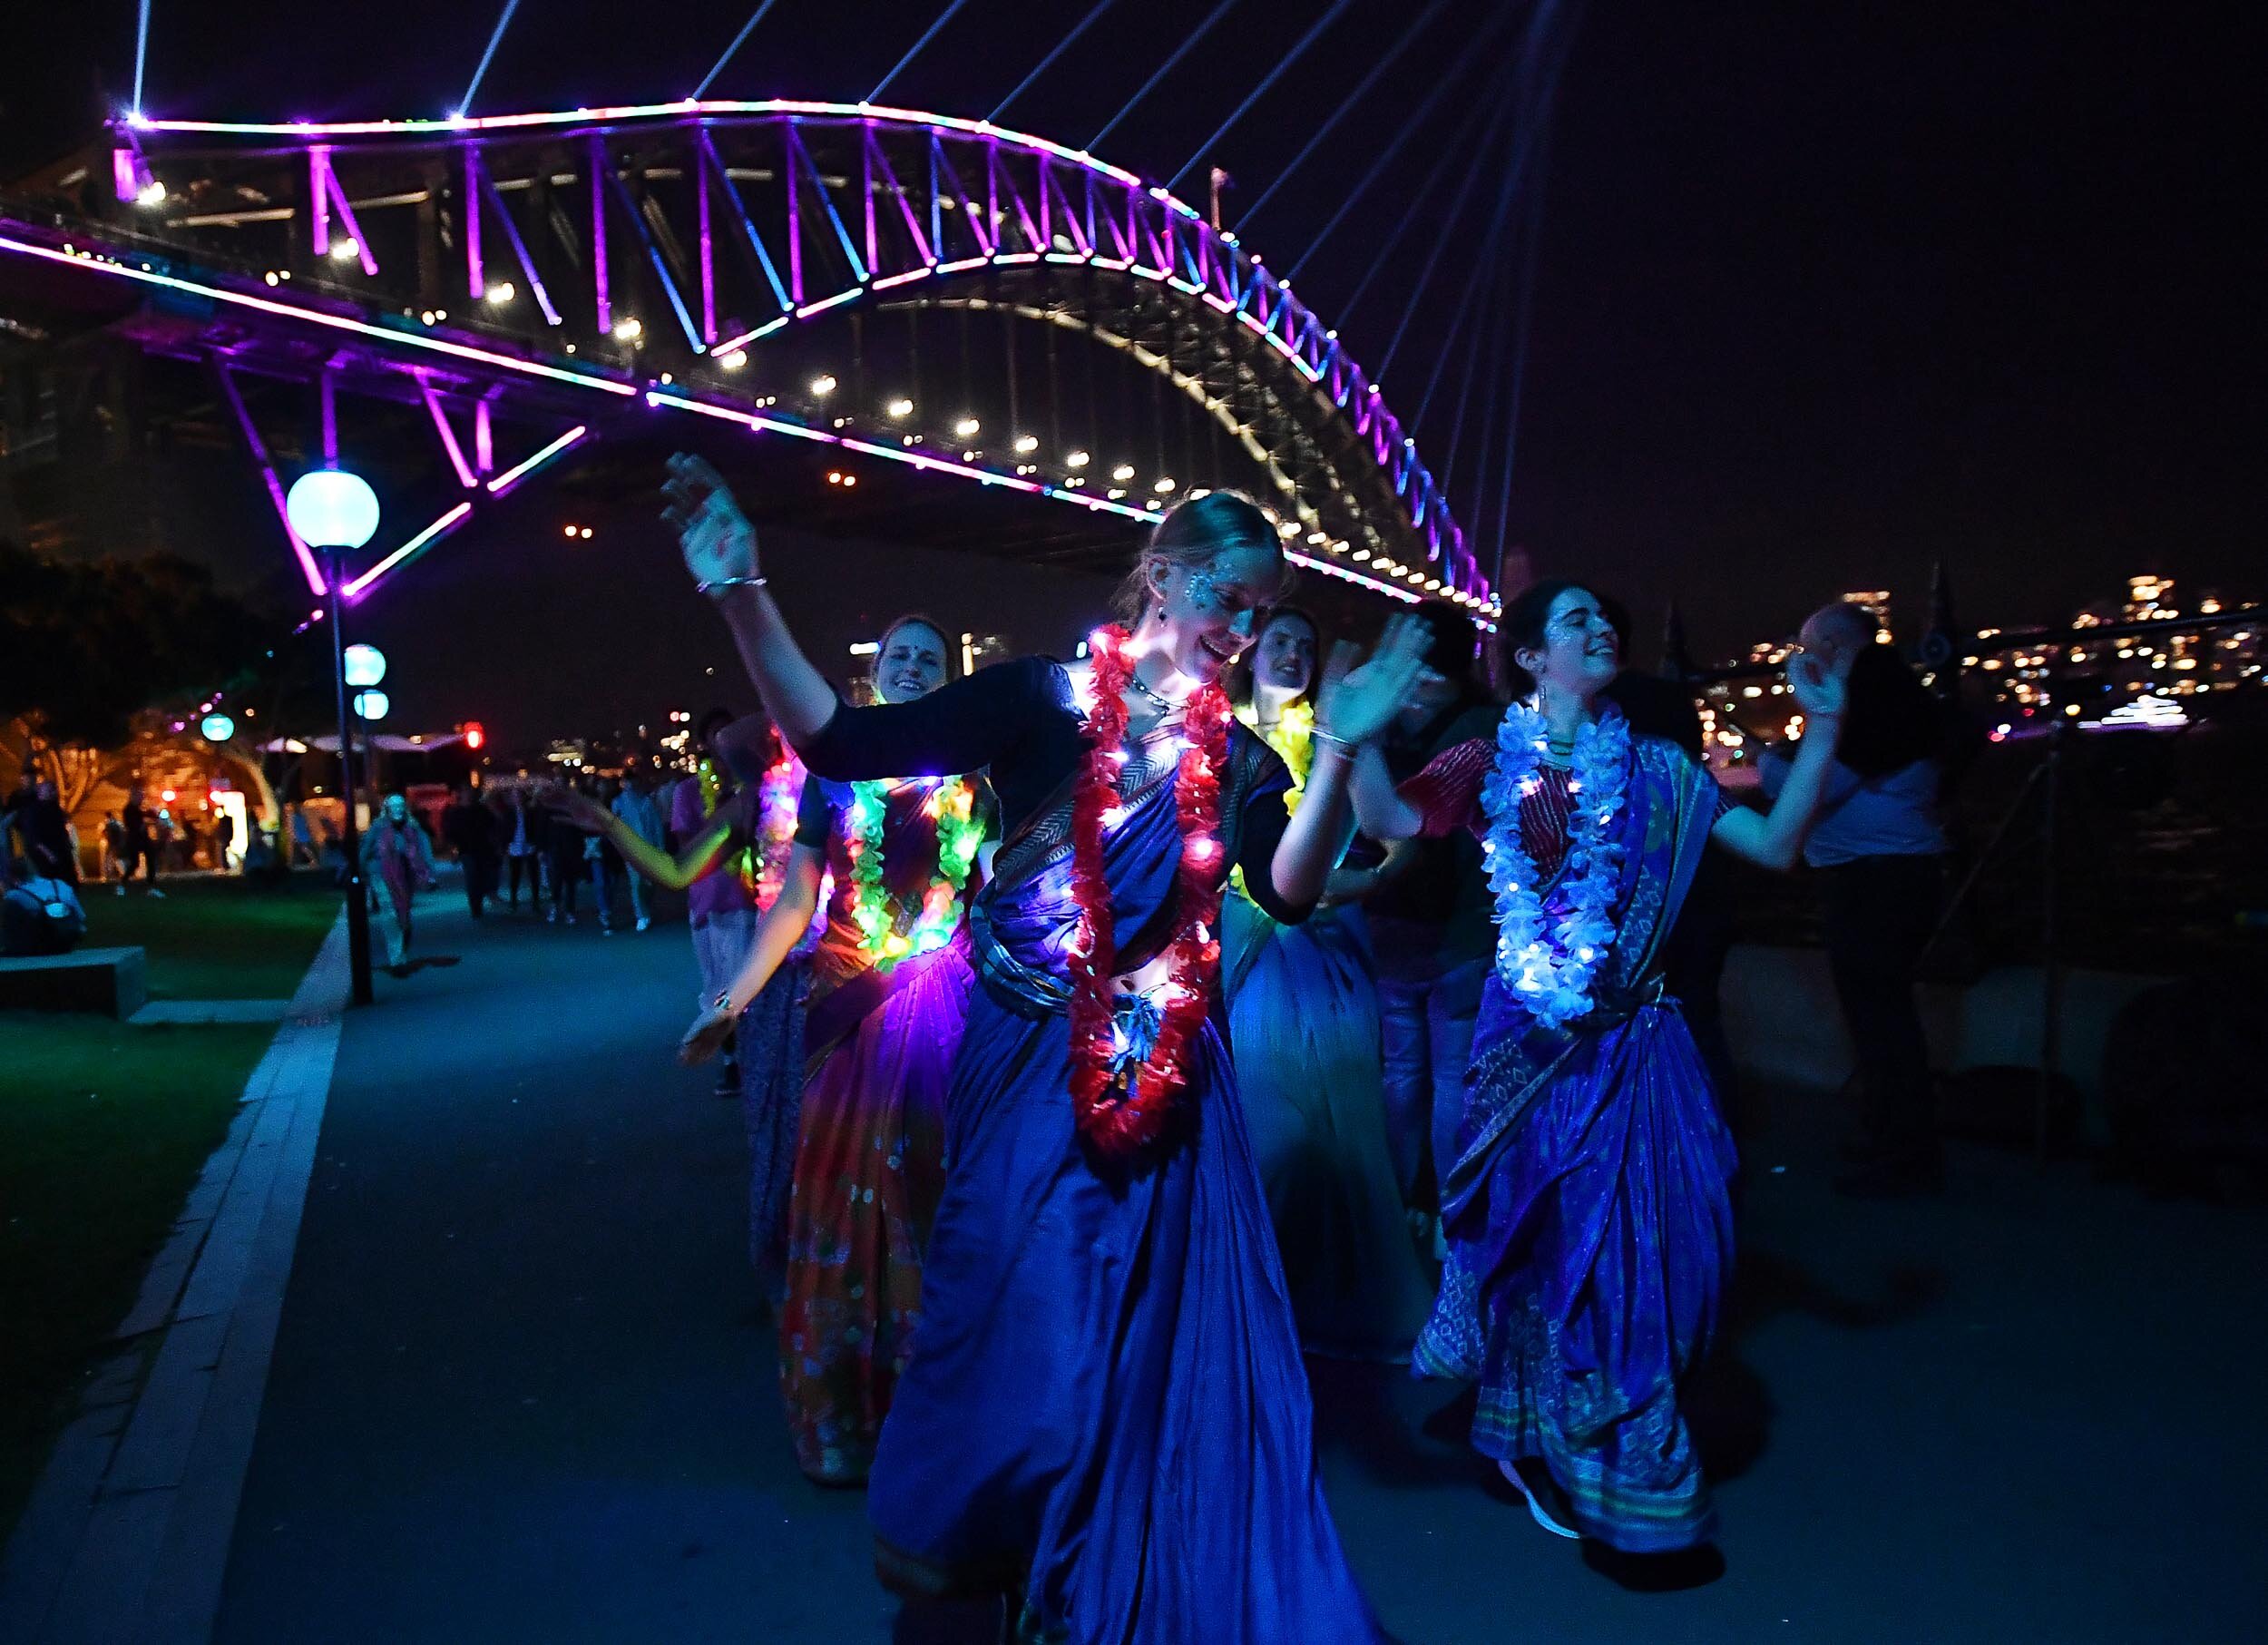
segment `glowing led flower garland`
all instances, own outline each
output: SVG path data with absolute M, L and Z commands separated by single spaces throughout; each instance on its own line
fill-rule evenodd
M 1246 703 L 1237 710 L 1237 718 L 1264 739 L 1283 759 L 1291 774 L 1294 788 L 1286 799 L 1286 810 L 1295 810 L 1312 767 L 1315 717 L 1312 703 L 1304 699 L 1286 704 L 1274 725 L 1264 729 L 1259 725 L 1256 706 Z
M 1122 1158 L 1159 1139 L 1188 1077 L 1186 1053 L 1207 1015 L 1220 953 L 1216 928 L 1225 879 L 1218 813 L 1219 781 L 1227 758 L 1229 703 L 1217 684 L 1203 687 L 1185 702 L 1174 794 L 1182 847 L 1170 898 L 1179 919 L 1164 954 L 1168 976 L 1155 1038 L 1137 1068 L 1124 1067 L 1110 984 L 1117 963 L 1111 898 L 1104 865 L 1105 833 L 1122 815 L 1117 778 L 1126 760 L 1127 631 L 1110 626 L 1090 635 L 1092 699 L 1085 726 L 1087 750 L 1074 778 L 1071 886 L 1080 917 L 1070 948 L 1071 1089 L 1078 1130 L 1102 1154 Z
M 876 968 L 887 971 L 903 959 L 940 949 L 951 941 L 961 922 L 961 893 L 985 832 L 984 821 L 975 813 L 973 788 L 964 778 L 913 779 L 911 785 L 878 780 L 854 782 L 846 820 L 852 878 L 852 911 L 865 952 Z M 928 789 L 921 808 L 936 827 L 937 869 L 916 908 L 896 903 L 884 885 L 883 837 L 890 795 L 907 787 Z
M 759 802 L 758 834 L 762 855 L 757 875 L 756 896 L 759 909 L 768 909 L 776 900 L 785 882 L 786 864 L 793 847 L 800 798 L 807 774 L 801 761 L 789 751 L 767 769 L 762 779 Z
M 1589 990 L 1618 935 L 1612 919 L 1622 847 L 1608 831 L 1624 803 L 1630 749 L 1627 721 L 1612 708 L 1578 729 L 1569 781 L 1571 812 L 1566 858 L 1559 884 L 1548 908 L 1540 894 L 1539 871 L 1521 837 L 1520 803 L 1541 785 L 1537 771 L 1548 742 L 1546 720 L 1531 700 L 1510 705 L 1499 727 L 1498 757 L 1482 786 L 1481 802 L 1491 826 L 1482 845 L 1499 922 L 1496 971 L 1521 1004 L 1545 1026 L 1557 1027 L 1588 1014 L 1594 1005 Z

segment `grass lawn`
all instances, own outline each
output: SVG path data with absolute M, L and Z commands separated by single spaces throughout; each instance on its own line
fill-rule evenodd
M 70 1413 L 70 1397 L 133 1300 L 144 1268 L 162 1242 L 209 1155 L 225 1136 L 246 1081 L 273 1036 L 272 1025 L 139 1027 L 93 1015 L 0 1013 L 0 1527 L 11 1526 L 44 1461 L 47 1445 Z
M 289 998 L 341 907 L 341 896 L 324 876 L 308 871 L 275 886 L 228 876 L 163 881 L 164 897 L 148 897 L 138 880 L 123 898 L 96 884 L 81 887 L 90 924 L 83 947 L 141 945 L 147 951 L 149 994 L 154 999 Z

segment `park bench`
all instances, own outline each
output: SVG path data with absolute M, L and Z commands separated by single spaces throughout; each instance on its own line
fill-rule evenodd
M 145 950 L 137 945 L 82 949 L 64 955 L 0 958 L 0 1010 L 30 1010 L 50 1012 L 95 1012 L 124 1020 L 142 1008 L 147 998 Z

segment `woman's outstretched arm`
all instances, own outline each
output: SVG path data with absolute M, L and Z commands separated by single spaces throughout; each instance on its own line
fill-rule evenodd
M 638 835 L 623 819 L 589 798 L 558 783 L 540 791 L 550 803 L 565 810 L 580 828 L 600 834 L 612 842 L 627 864 L 649 881 L 676 890 L 685 890 L 715 870 L 734 834 L 734 818 L 721 808 L 674 857 Z
M 825 864 L 824 851 L 798 842 L 788 856 L 778 896 L 758 919 L 746 962 L 719 999 L 710 1001 L 680 1041 L 679 1060 L 695 1064 L 706 1062 L 717 1053 L 742 1013 L 770 981 L 808 929 L 817 906 Z
M 1849 659 L 1831 671 L 1812 653 L 1800 653 L 1790 661 L 1786 677 L 1805 715 L 1805 729 L 1778 797 L 1769 811 L 1761 813 L 1743 808 L 1728 810 L 1716 823 L 1710 837 L 1732 852 L 1777 872 L 1793 868 L 1800 855 L 1804 838 L 1824 794 L 1833 770 L 1844 703 Z
M 1029 672 L 994 668 L 959 680 L 913 703 L 848 709 L 801 651 L 761 576 L 756 532 L 713 467 L 698 457 L 679 455 L 670 459 L 664 518 L 677 530 L 688 569 L 718 602 L 750 678 L 783 737 L 815 773 L 841 781 L 963 773 L 991 765 L 1002 757 L 1025 724 L 1015 705 L 1029 680 Z

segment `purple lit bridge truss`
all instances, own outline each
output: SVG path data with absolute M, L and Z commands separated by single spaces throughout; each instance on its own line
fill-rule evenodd
M 0 198 L 0 279 L 93 281 L 137 293 L 129 332 L 142 349 L 206 362 L 279 511 L 288 479 L 240 388 L 249 377 L 308 384 L 324 461 L 337 459 L 341 422 L 367 402 L 423 410 L 458 495 L 427 524 L 379 543 L 347 588 L 357 599 L 552 465 L 623 427 L 681 416 L 829 447 L 846 465 L 885 461 L 1137 523 L 1198 487 L 1242 486 L 1272 506 L 1297 564 L 1405 602 L 1451 603 L 1488 625 L 1497 599 L 1412 440 L 1332 331 L 1236 239 L 1165 191 L 1079 151 L 982 122 L 880 106 L 775 102 L 693 103 L 448 121 L 267 124 L 122 119 L 102 144 Z M 291 541 L 311 592 L 323 592 L 316 556 Z

